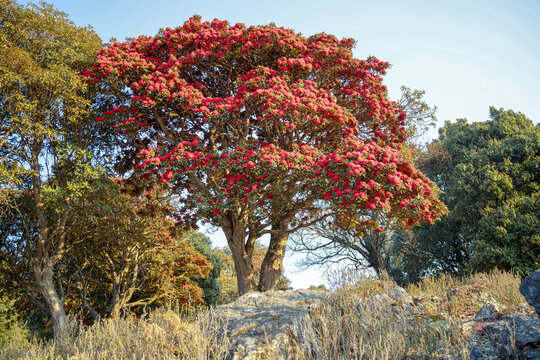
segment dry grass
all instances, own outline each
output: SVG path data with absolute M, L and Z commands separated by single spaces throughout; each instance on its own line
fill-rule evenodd
M 471 335 L 463 331 L 460 321 L 464 311 L 478 310 L 487 297 L 491 297 L 509 309 L 525 301 L 517 289 L 521 280 L 517 275 L 496 270 L 486 274 L 475 274 L 461 280 L 447 275 L 436 278 L 429 277 L 417 284 L 409 286 L 407 290 L 410 295 L 424 297 L 426 305 L 418 306 L 419 313 L 412 316 L 399 311 L 390 311 L 387 305 L 372 299 L 396 284 L 385 278 L 376 280 L 354 272 L 345 272 L 335 278 L 334 291 L 330 299 L 312 310 L 310 324 L 316 334 L 313 343 L 317 344 L 305 358 L 312 359 L 469 359 Z M 63 339 L 55 343 L 36 340 L 24 340 L 22 335 L 0 348 L 0 359 L 217 359 L 225 359 L 230 349 L 230 341 L 219 329 L 221 325 L 207 313 L 181 317 L 177 312 L 160 309 L 150 314 L 147 319 L 138 321 L 124 318 L 104 321 L 91 327 L 82 327 L 73 323 Z
M 490 298 L 498 302 L 508 311 L 526 301 L 519 291 L 519 286 L 522 280 L 516 273 L 503 271 L 495 269 L 488 273 L 477 273 L 461 279 L 444 274 L 436 278 L 432 277 L 426 277 L 421 282 L 408 286 L 407 291 L 411 296 L 422 296 L 437 300 L 427 304 L 425 307 L 435 313 L 446 312 L 451 315 L 458 318 L 467 317 L 477 312 L 486 301 Z
M 223 359 L 229 351 L 228 339 L 217 334 L 218 324 L 209 317 L 204 317 L 197 327 L 192 319 L 186 320 L 174 311 L 160 309 L 153 312 L 147 320 L 136 321 L 127 318 L 106 320 L 91 327 L 81 327 L 77 324 L 71 323 L 66 335 L 55 343 L 38 341 L 34 339 L 21 345 L 21 341 L 8 343 L 0 350 L 0 359 L 70 359 L 74 360 L 115 359 L 124 360 L 181 359 Z
M 380 279 L 376 280 L 368 276 L 350 271 L 346 271 L 340 274 L 333 274 L 333 279 L 329 279 L 332 287 L 337 288 L 328 300 L 312 313 L 312 326 L 316 329 L 318 345 L 311 358 L 324 359 L 431 359 L 467 359 L 469 353 L 468 338 L 464 333 L 456 320 L 450 319 L 444 321 L 439 317 L 423 314 L 409 315 L 398 306 L 389 311 L 389 304 L 382 300 L 377 302 L 376 294 L 383 294 L 390 288 L 397 285 L 384 275 Z M 453 282 L 452 278 L 444 278 Z

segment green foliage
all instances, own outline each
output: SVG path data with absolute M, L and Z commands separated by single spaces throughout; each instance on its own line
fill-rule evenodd
M 121 309 L 142 313 L 142 307 L 178 304 L 184 306 L 191 306 L 202 303 L 202 291 L 197 283 L 202 278 L 206 278 L 212 269 L 205 257 L 182 235 L 184 229 L 173 221 L 174 212 L 168 201 L 160 194 L 149 192 L 139 195 L 136 188 L 118 179 L 103 179 L 92 184 L 92 195 L 77 204 L 76 215 L 70 219 L 67 241 L 70 250 L 66 254 L 67 261 L 62 264 L 63 276 L 73 296 L 69 301 L 71 312 L 82 310 L 95 317 L 119 316 Z
M 101 134 L 113 132 L 99 131 L 99 126 L 93 120 L 93 97 L 79 77 L 80 73 L 95 60 L 96 52 L 102 45 L 101 40 L 90 28 L 82 28 L 69 21 L 67 16 L 46 3 L 23 5 L 11 0 L 0 0 L 0 96 L 0 202 L 21 218 L 19 233 L 7 232 L 8 238 L 0 246 L 9 261 L 11 273 L 17 273 L 11 265 L 22 266 L 22 289 L 32 293 L 36 303 L 51 315 L 56 333 L 66 325 L 61 286 L 57 286 L 57 268 L 65 253 L 66 222 L 73 214 L 75 203 L 88 194 L 89 183 L 102 175 L 93 158 L 92 149 L 100 146 Z M 31 199 L 24 202 L 13 201 L 22 198 Z
M 499 207 L 487 209 L 485 214 L 479 222 L 479 230 L 472 246 L 472 256 L 470 262 L 470 267 L 477 270 L 498 268 L 514 269 L 523 277 L 528 275 L 540 267 L 540 195 L 538 191 L 528 196 L 518 196 L 505 200 Z
M 491 120 L 469 124 L 466 120 L 460 119 L 453 123 L 447 122 L 440 132 L 439 138 L 430 145 L 426 154 L 420 157 L 420 166 L 438 185 L 445 192 L 440 196 L 450 210 L 449 214 L 433 225 L 424 225 L 408 236 L 394 236 L 395 254 L 402 262 L 396 266 L 405 272 L 408 281 L 414 281 L 425 275 L 448 271 L 457 275 L 466 271 L 488 271 L 497 267 L 506 270 L 513 269 L 523 277 L 540 267 L 540 127 L 520 113 L 490 108 Z
M 434 127 L 437 119 L 435 115 L 437 108 L 436 106 L 432 107 L 424 101 L 425 90 L 411 89 L 405 86 L 401 86 L 401 96 L 398 102 L 400 110 L 405 111 L 407 115 L 405 124 L 409 138 L 409 142 L 416 140 L 424 135 L 430 127 Z
M 4 295 L 0 297 L 0 344 L 5 341 L 12 337 L 17 324 L 18 318 L 17 313 L 14 306 L 16 300 Z
M 212 249 L 211 241 L 209 237 L 201 233 L 194 230 L 190 230 L 184 234 L 183 239 L 192 244 L 196 250 L 204 256 L 213 267 L 208 276 L 204 278 L 197 278 L 196 281 L 203 291 L 203 298 L 207 306 L 214 306 L 218 304 L 221 293 L 220 285 L 218 280 L 220 276 L 222 266 L 223 266 L 222 262 L 216 250 Z

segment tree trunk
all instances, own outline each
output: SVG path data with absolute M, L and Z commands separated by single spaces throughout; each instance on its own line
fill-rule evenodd
M 63 301 L 58 295 L 54 285 L 53 276 L 54 278 L 53 267 L 49 265 L 47 260 L 45 259 L 40 263 L 36 264 L 34 267 L 34 275 L 38 289 L 46 302 L 48 310 L 53 322 L 54 336 L 56 340 L 65 331 L 67 323 L 67 317 L 64 310 Z
M 272 229 L 270 243 L 261 267 L 260 279 L 258 288 L 262 292 L 275 290 L 281 276 L 283 268 L 283 259 L 285 255 L 286 245 L 288 238 L 288 221 L 282 221 L 273 226 Z
M 107 308 L 107 312 L 109 317 L 112 318 L 118 318 L 120 315 L 120 311 L 122 307 L 122 305 L 120 301 L 120 297 L 119 288 L 120 286 L 116 280 L 113 281 L 112 295 L 111 302 Z
M 48 224 L 44 209 L 44 205 L 41 198 L 41 184 L 39 160 L 39 156 L 44 142 L 36 140 L 33 145 L 30 164 L 33 171 L 32 180 L 33 199 L 39 226 L 39 231 L 35 253 L 31 260 L 33 270 L 37 288 L 42 295 L 46 303 L 48 310 L 53 322 L 54 336 L 56 340 L 65 331 L 67 323 L 67 318 L 64 308 L 63 301 L 58 294 L 54 285 L 54 266 L 61 257 L 64 250 L 64 238 L 65 234 L 64 229 L 67 217 L 64 213 L 58 224 L 58 232 L 59 240 L 53 256 L 50 256 L 50 248 L 52 247 Z
M 227 239 L 229 247 L 231 251 L 235 266 L 236 275 L 237 279 L 238 291 L 240 295 L 250 292 L 255 291 L 255 284 L 253 278 L 253 270 L 251 258 L 251 254 L 248 253 L 245 242 L 247 234 L 246 233 L 245 227 L 230 219 L 229 221 L 221 225 Z

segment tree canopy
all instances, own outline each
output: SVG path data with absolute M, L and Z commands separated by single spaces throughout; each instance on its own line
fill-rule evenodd
M 272 25 L 246 27 L 242 24 L 230 25 L 225 21 L 202 22 L 196 15 L 179 28 L 162 30 L 154 37 L 143 36 L 131 41 L 113 44 L 101 50 L 93 68 L 84 74 L 87 80 L 115 91 L 116 107 L 107 110 L 97 121 L 110 121 L 130 142 L 123 159 L 125 167 L 137 170 L 137 175 L 152 185 L 157 181 L 177 191 L 187 216 L 191 215 L 223 229 L 234 258 L 240 294 L 254 289 L 252 257 L 255 241 L 266 233 L 271 235 L 270 245 L 263 261 L 258 288 L 263 291 L 273 289 L 279 280 L 288 235 L 303 227 L 309 226 L 329 216 L 353 212 L 360 215 L 381 212 L 387 218 L 406 226 L 412 226 L 422 220 L 432 222 L 445 209 L 437 198 L 437 188 L 413 165 L 410 153 L 404 145 L 406 139 L 405 116 L 397 104 L 389 100 L 382 78 L 389 64 L 372 57 L 363 61 L 352 57 L 353 39 L 337 39 L 324 33 L 305 38 L 291 30 Z M 379 227 L 373 222 L 365 222 L 365 227 Z
M 90 150 L 98 136 L 89 136 L 98 125 L 94 122 L 89 121 L 92 111 L 90 94 L 86 91 L 87 87 L 77 76 L 95 60 L 95 53 L 102 45 L 101 40 L 91 29 L 78 27 L 67 19 L 66 15 L 46 4 L 22 6 L 11 0 L 1 0 L 0 5 L 0 108 L 0 183 L 3 199 L 14 199 L 13 193 L 24 192 L 31 194 L 33 218 L 24 219 L 37 225 L 36 237 L 27 234 L 18 240 L 23 243 L 32 239 L 22 247 L 31 252 L 30 263 L 36 285 L 47 310 L 53 319 L 55 335 L 65 327 L 66 317 L 63 307 L 63 301 L 54 284 L 54 271 L 65 251 L 66 223 L 75 200 L 85 194 L 90 180 L 100 174 L 91 165 Z M 4 201 L 8 206 L 17 208 L 17 204 Z
M 406 246 L 400 250 L 410 255 L 402 260 L 409 264 L 400 270 L 416 273 L 410 280 L 415 280 L 423 274 L 436 273 L 447 271 L 458 274 L 466 270 L 485 271 L 495 268 L 517 271 L 521 276 L 525 276 L 540 266 L 540 205 L 539 201 L 540 147 L 540 128 L 522 114 L 509 110 L 498 109 L 491 107 L 489 121 L 470 123 L 463 119 L 447 123 L 440 130 L 439 138 L 430 145 L 426 154 L 420 158 L 420 167 L 434 180 L 444 192 L 440 197 L 448 205 L 449 213 L 433 225 L 427 225 L 414 230 L 411 238 L 400 242 Z

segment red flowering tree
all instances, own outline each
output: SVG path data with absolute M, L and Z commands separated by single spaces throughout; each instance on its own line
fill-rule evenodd
M 384 212 L 386 217 L 396 219 L 409 226 L 424 220 L 433 221 L 445 207 L 436 199 L 436 188 L 422 173 L 415 169 L 405 146 L 405 114 L 397 111 L 397 104 L 389 100 L 381 77 L 389 65 L 374 58 L 359 60 L 352 56 L 353 39 L 338 40 L 331 35 L 319 34 L 306 38 L 290 30 L 272 25 L 245 27 L 242 23 L 231 26 L 225 21 L 202 22 L 196 15 L 179 28 L 162 30 L 154 37 L 142 36 L 132 41 L 113 44 L 100 52 L 95 66 L 84 74 L 87 79 L 114 92 L 117 106 L 105 112 L 97 121 L 111 121 L 138 152 L 138 158 L 126 152 L 125 163 L 132 164 L 138 176 L 152 186 L 157 178 L 165 186 L 175 189 L 185 210 L 224 231 L 235 262 L 239 292 L 243 294 L 254 289 L 252 258 L 255 240 L 270 233 L 270 244 L 262 264 L 258 290 L 272 290 L 279 280 L 287 239 L 292 232 L 337 214 Z

